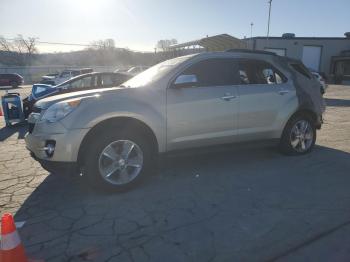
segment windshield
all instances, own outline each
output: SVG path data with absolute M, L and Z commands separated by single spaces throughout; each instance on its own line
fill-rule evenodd
M 168 72 L 173 68 L 181 63 L 186 60 L 193 56 L 194 55 L 189 55 L 191 56 L 185 56 L 172 59 L 165 61 L 154 66 L 144 71 L 123 84 L 122 86 L 127 87 L 137 87 L 144 86 L 162 76 Z
M 32 93 L 32 95 L 36 98 L 38 98 L 46 95 L 55 91 L 56 90 L 55 87 L 49 86 L 39 85 L 37 86 L 33 86 Z

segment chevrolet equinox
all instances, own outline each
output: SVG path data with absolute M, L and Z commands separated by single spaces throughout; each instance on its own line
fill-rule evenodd
M 322 122 L 322 115 L 325 109 L 324 103 L 317 81 L 301 62 L 262 51 L 231 50 L 224 52 L 212 52 L 189 55 L 168 60 L 152 67 L 117 87 L 84 91 L 50 97 L 37 102 L 29 119 L 29 132 L 26 136 L 26 144 L 33 157 L 39 161 L 45 169 L 53 172 L 62 166 L 76 166 L 80 173 L 92 184 L 119 190 L 135 185 L 146 175 L 158 154 L 175 150 L 231 143 L 264 140 L 277 140 L 281 151 L 289 155 L 299 155 L 308 153 L 313 149 L 316 138 L 316 129 L 320 129 Z

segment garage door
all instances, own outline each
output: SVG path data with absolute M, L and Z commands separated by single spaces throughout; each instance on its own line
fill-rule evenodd
M 312 69 L 316 71 L 319 71 L 320 65 L 321 53 L 322 47 L 318 46 L 304 46 L 303 49 L 303 53 L 302 60 L 305 66 Z

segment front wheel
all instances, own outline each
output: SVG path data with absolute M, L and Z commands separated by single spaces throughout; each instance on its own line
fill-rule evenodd
M 287 124 L 284 130 L 280 143 L 280 147 L 282 152 L 289 155 L 300 155 L 308 153 L 312 150 L 315 144 L 316 138 L 316 129 L 314 123 L 311 118 L 305 115 L 298 115 L 300 116 L 293 117 Z
M 99 134 L 89 147 L 88 151 L 86 154 L 83 169 L 83 175 L 87 177 L 89 183 L 95 186 L 101 187 L 118 191 L 126 190 L 138 183 L 147 173 L 151 164 L 152 154 L 151 147 L 145 138 L 131 132 L 128 134 L 117 134 L 110 132 L 104 132 Z

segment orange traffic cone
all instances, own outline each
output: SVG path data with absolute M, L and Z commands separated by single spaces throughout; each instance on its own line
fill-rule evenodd
M 22 244 L 14 222 L 14 220 L 11 214 L 5 214 L 2 216 L 1 227 L 1 237 L 0 260 L 2 262 L 29 262 L 25 254 L 24 248 Z

